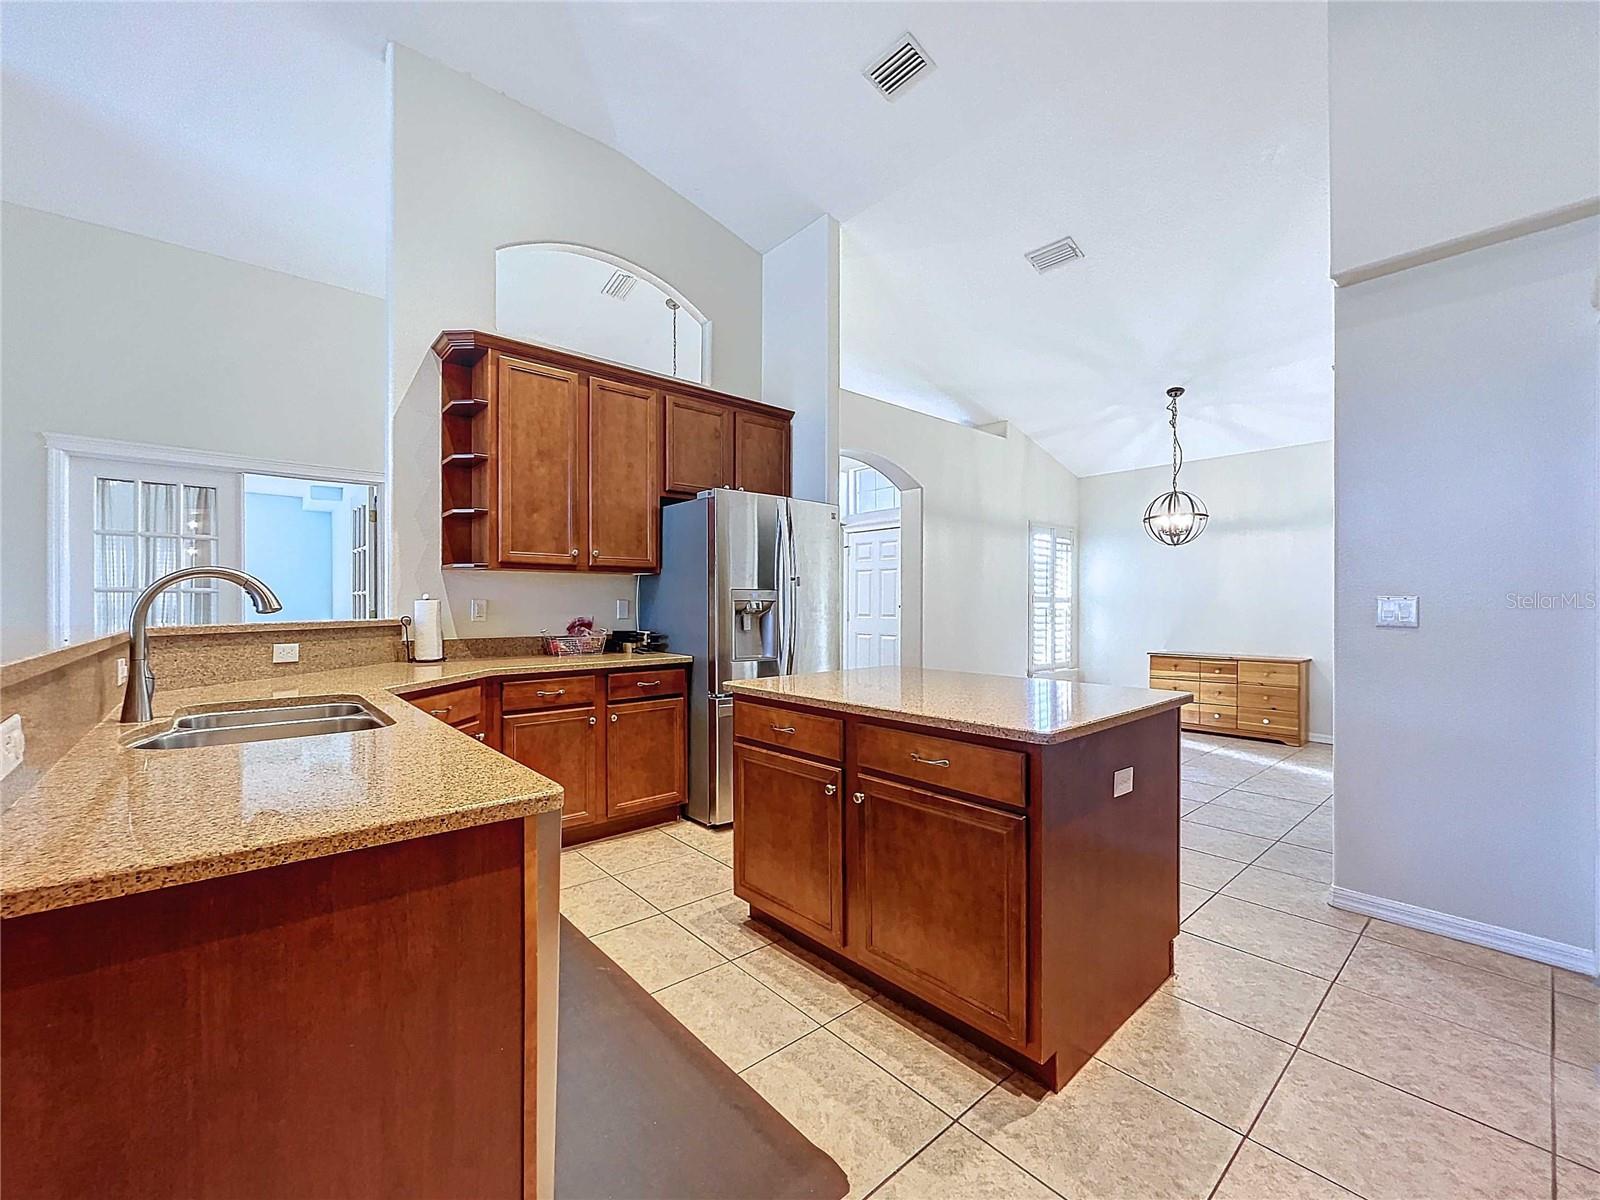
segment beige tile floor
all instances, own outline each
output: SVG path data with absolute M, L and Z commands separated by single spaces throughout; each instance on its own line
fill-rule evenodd
M 754 921 L 731 891 L 732 834 L 682 822 L 563 853 L 563 912 L 848 1173 L 852 1196 L 889 1200 L 1099 1200 L 1335 1198 L 1378 1200 L 1600 1200 L 1600 987 L 1568 972 L 1328 907 L 1333 807 L 1330 748 L 1291 749 L 1221 737 L 1184 735 L 1180 935 L 1174 976 L 1063 1091 L 1051 1096 L 961 1039 L 873 993 Z

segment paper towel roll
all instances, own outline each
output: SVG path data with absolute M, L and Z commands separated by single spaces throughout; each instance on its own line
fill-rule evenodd
M 415 662 L 434 662 L 443 660 L 441 601 L 424 596 L 413 603 L 412 625 L 413 649 Z

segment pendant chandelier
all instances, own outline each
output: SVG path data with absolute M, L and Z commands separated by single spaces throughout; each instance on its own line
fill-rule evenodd
M 1209 515 L 1203 503 L 1191 494 L 1178 489 L 1178 476 L 1183 461 L 1182 448 L 1177 436 L 1178 400 L 1186 391 L 1181 386 L 1167 389 L 1173 449 L 1171 490 L 1155 498 L 1146 508 L 1143 519 L 1144 526 L 1152 538 L 1166 545 L 1179 546 L 1194 540 L 1204 529 Z

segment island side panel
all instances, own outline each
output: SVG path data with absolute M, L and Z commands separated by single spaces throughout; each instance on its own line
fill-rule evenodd
M 523 902 L 524 974 L 523 997 L 523 1145 L 522 1200 L 548 1200 L 554 1195 L 560 944 L 559 865 L 562 846 L 561 810 L 551 810 L 523 819 Z
M 1173 709 L 1043 748 L 1034 813 L 1038 899 L 1039 1034 L 1043 1052 L 1054 1055 L 1057 1086 L 1072 1076 L 1172 973 L 1172 943 L 1178 928 L 1179 713 Z M 1114 798 L 1113 773 L 1134 767 L 1134 790 Z
M 2 921 L 4 968 L 0 1008 L 4 1088 L 0 1101 L 0 1187 L 8 1196 L 524 1196 L 524 822 L 512 820 Z

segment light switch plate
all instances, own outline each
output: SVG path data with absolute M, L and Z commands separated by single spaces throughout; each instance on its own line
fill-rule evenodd
M 1134 768 L 1131 766 L 1114 771 L 1114 785 L 1113 794 L 1114 798 L 1123 796 L 1132 793 L 1134 786 Z
M 617 619 L 622 620 L 629 619 L 631 611 L 631 604 L 629 600 L 625 599 L 618 599 L 616 602 L 616 615 Z
M 470 599 L 469 617 L 470 621 L 478 622 L 486 619 L 488 604 L 487 599 L 477 598 Z
M 25 741 L 21 715 L 17 714 L 10 717 L 0 724 L 0 778 L 7 776 L 22 764 L 25 752 Z
M 1418 596 L 1394 596 L 1376 597 L 1376 626 L 1382 628 L 1418 628 Z
M 277 643 L 272 646 L 272 662 L 276 664 L 289 663 L 298 663 L 300 659 L 300 647 L 298 643 Z

